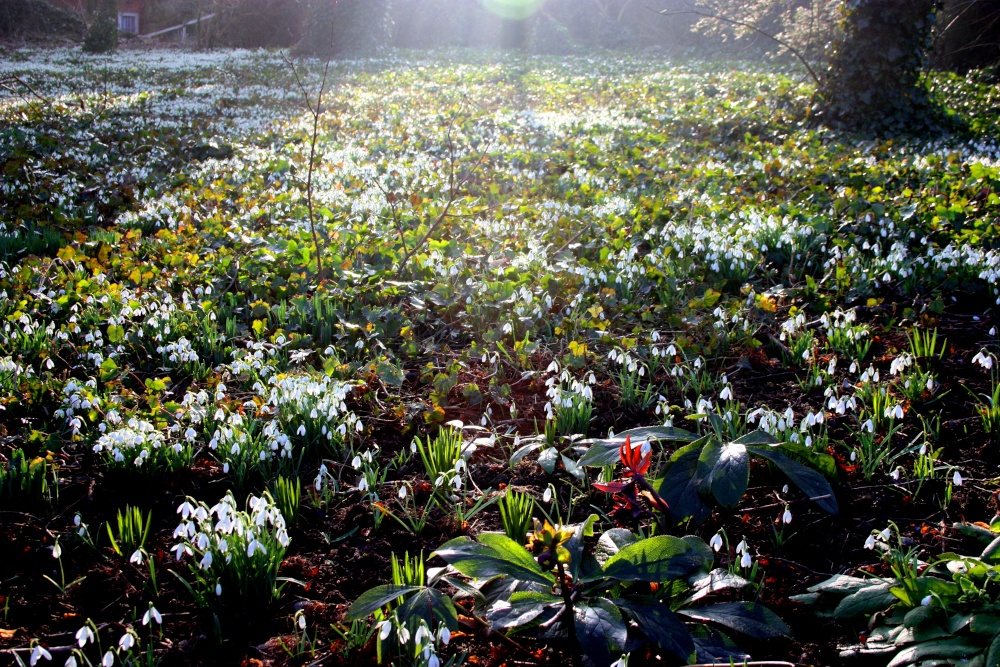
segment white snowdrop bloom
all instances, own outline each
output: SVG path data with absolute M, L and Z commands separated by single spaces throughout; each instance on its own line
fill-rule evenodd
M 716 533 L 710 540 L 709 545 L 714 551 L 718 552 L 722 548 L 723 544 L 723 540 L 720 533 Z
M 297 624 L 300 630 L 305 630 L 306 628 L 307 622 L 304 614 L 299 614 Z
M 400 626 L 398 630 L 397 629 L 397 634 L 400 644 L 407 644 L 410 638 L 410 633 L 408 629 L 404 626 Z
M 151 605 L 143 617 L 142 622 L 144 626 L 149 624 L 151 620 L 158 624 L 162 625 L 162 617 L 159 611 L 155 607 Z
M 134 636 L 130 633 L 125 633 L 119 640 L 118 644 L 121 649 L 127 651 L 131 649 L 135 644 L 135 640 Z
M 60 558 L 62 553 L 61 546 L 57 541 L 52 548 L 51 546 L 52 554 L 53 558 L 58 559 Z
M 444 625 L 442 625 L 439 630 L 438 635 L 438 641 L 442 644 L 446 646 L 449 644 L 451 638 L 451 634 L 449 629 Z
M 721 392 L 719 396 L 719 400 L 722 401 L 731 400 L 733 397 L 733 392 L 731 386 L 727 384 Z
M 782 516 L 782 522 L 785 524 L 790 524 L 792 520 L 792 514 L 789 508 L 788 509 L 787 505 Z
M 215 593 L 218 598 L 222 595 L 222 588 L 221 583 L 217 583 L 215 587 Z
M 103 657 L 101 663 L 103 667 L 110 667 L 114 664 L 115 658 L 113 651 L 107 651 Z
M 929 606 L 931 603 L 933 599 L 932 595 L 928 595 L 924 597 L 923 597 L 920 602 L 921 606 Z
M 358 484 L 358 489 L 363 492 L 368 490 L 369 486 L 366 478 L 362 477 Z
M 959 471 L 955 470 L 953 477 L 953 486 L 963 486 L 963 479 Z
M 876 540 L 874 535 L 869 535 L 864 543 L 864 548 L 870 550 L 874 549 L 876 544 Z
M 612 663 L 611 663 L 610 667 L 626 667 L 628 663 L 627 664 L 627 659 L 625 655 L 622 655 L 619 659 Z
M 86 644 L 95 640 L 94 634 L 92 630 L 89 626 L 82 626 L 75 634 L 76 640 L 79 647 L 83 648 Z
M 407 496 L 408 490 L 406 486 L 402 485 L 399 490 L 398 492 L 398 496 L 400 500 L 404 500 Z
M 543 494 L 543 498 L 542 499 L 544 503 L 549 503 L 552 499 L 552 492 L 551 487 L 548 487 Z
M 984 353 L 984 351 L 980 351 L 973 359 L 973 363 L 977 363 L 985 369 L 990 370 L 993 365 L 993 357 L 990 355 Z
M 75 655 L 71 654 L 64 663 L 64 667 L 77 667 L 78 664 Z
M 741 558 L 740 563 L 741 567 L 746 568 L 751 567 L 752 563 L 752 559 L 748 551 L 744 551 Z
M 35 667 L 39 660 L 43 658 L 48 661 L 51 661 L 52 657 L 50 652 L 40 645 L 36 644 L 33 648 L 30 655 L 30 666 Z
M 143 552 L 140 550 L 136 550 L 130 557 L 130 563 L 137 565 L 141 565 L 143 561 Z
M 748 547 L 747 543 L 746 543 L 745 539 L 740 541 L 736 547 L 736 552 L 741 554 L 746 552 Z

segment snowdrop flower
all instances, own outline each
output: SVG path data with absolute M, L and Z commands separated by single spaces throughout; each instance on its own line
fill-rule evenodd
M 782 488 L 782 493 L 785 494 L 789 493 L 789 486 L 788 484 L 784 484 Z
M 747 553 L 748 546 L 745 540 L 741 540 L 736 547 L 736 553 L 742 553 L 740 554 Z
M 101 661 L 102 667 L 111 667 L 114 663 L 114 652 L 110 651 L 106 652 Z
M 450 631 L 446 626 L 442 625 L 438 633 L 438 641 L 446 646 L 450 643 L 451 635 Z
M 751 555 L 745 550 L 741 558 L 740 564 L 742 568 L 747 568 L 751 567 L 752 563 Z
M 404 626 L 400 626 L 397 632 L 400 644 L 405 644 L 409 641 L 410 637 L 410 633 L 408 629 Z
M 215 593 L 218 597 L 222 595 L 222 590 L 221 583 L 217 583 L 215 587 Z
M 626 655 L 622 655 L 619 659 L 610 665 L 610 667 L 627 667 L 628 660 Z
M 48 661 L 51 661 L 52 657 L 50 652 L 40 645 L 36 644 L 31 652 L 30 659 L 30 663 L 31 667 L 34 667 L 41 658 L 43 658 Z
M 392 629 L 392 623 L 388 620 L 384 620 L 378 623 L 376 627 L 379 628 L 379 640 L 384 641 L 388 638 L 390 634 Z
M 82 648 L 89 642 L 93 642 L 95 638 L 93 631 L 89 626 L 84 626 L 78 630 L 75 634 L 76 639 L 79 647 Z
M 406 486 L 402 485 L 399 490 L 398 492 L 398 496 L 400 500 L 404 500 L 407 496 L 408 491 Z
M 868 536 L 864 543 L 864 549 L 874 550 L 876 543 L 875 537 L 873 534 Z
M 786 507 L 782 516 L 782 522 L 785 524 L 790 524 L 792 520 L 792 514 L 787 506 Z
M 896 467 L 895 469 L 891 471 L 890 476 L 892 479 L 898 481 L 900 477 L 901 472 L 901 468 L 900 467 Z
M 53 558 L 58 559 L 61 557 L 61 546 L 57 541 L 51 549 Z
M 543 498 L 542 499 L 544 503 L 549 503 L 552 499 L 552 492 L 551 487 L 548 487 L 543 494 Z
M 358 484 L 358 489 L 363 492 L 368 490 L 368 483 L 366 479 L 367 478 L 362 477 Z
M 977 363 L 987 370 L 991 369 L 993 365 L 993 357 L 987 354 L 984 354 L 984 351 L 980 351 L 973 359 L 973 363 Z
M 721 392 L 719 396 L 719 400 L 722 401 L 731 400 L 733 397 L 733 392 L 731 386 L 727 384 Z
M 78 664 L 75 656 L 71 654 L 64 664 L 64 667 L 77 667 Z
M 932 595 L 928 595 L 921 599 L 920 604 L 923 606 L 928 606 L 930 605 L 932 601 Z
M 723 544 L 723 540 L 720 533 L 716 533 L 710 540 L 709 545 L 714 551 L 718 552 L 722 548 Z
M 958 470 L 955 470 L 953 477 L 953 486 L 963 486 L 963 479 Z
M 144 626 L 149 624 L 150 620 L 152 620 L 156 623 L 162 625 L 162 617 L 159 611 L 151 604 L 149 608 L 144 615 L 142 621 Z
M 137 549 L 130 557 L 130 563 L 137 565 L 141 565 L 143 561 L 143 554 L 141 549 Z
M 298 617 L 297 624 L 300 630 L 305 630 L 306 628 L 307 622 L 304 614 L 300 614 Z
M 123 650 L 127 651 L 131 649 L 135 644 L 135 640 L 134 636 L 130 633 L 125 633 L 120 639 L 118 643 L 119 647 Z

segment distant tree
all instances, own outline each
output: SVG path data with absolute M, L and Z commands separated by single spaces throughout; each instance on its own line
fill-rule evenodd
M 693 29 L 725 40 L 763 40 L 771 45 L 769 52 L 776 55 L 789 54 L 801 62 L 817 85 L 817 117 L 830 124 L 846 128 L 882 131 L 922 129 L 934 116 L 920 78 L 930 49 L 932 32 L 941 0 L 703 0 L 692 7 L 688 2 L 664 10 L 664 14 L 694 14 L 700 17 Z
M 830 63 L 819 90 L 821 118 L 827 123 L 859 129 L 884 130 L 918 130 L 931 122 L 934 116 L 925 87 L 919 84 L 928 57 L 939 0 L 850 0 L 845 3 L 842 36 L 835 45 Z
M 88 0 L 87 4 L 88 24 L 83 43 L 83 50 L 90 53 L 106 53 L 116 51 L 118 44 L 118 0 Z
M 303 38 L 298 49 L 301 53 L 323 57 L 364 56 L 375 55 L 391 45 L 392 33 L 391 0 L 308 0 Z

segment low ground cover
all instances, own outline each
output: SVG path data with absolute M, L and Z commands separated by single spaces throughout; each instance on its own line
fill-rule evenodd
M 849 654 L 876 664 L 948 660 L 992 665 L 1000 654 L 995 611 L 997 441 L 1000 425 L 995 306 L 999 303 L 997 91 L 982 75 L 933 77 L 928 83 L 964 128 L 921 139 L 858 137 L 807 125 L 813 89 L 797 73 L 722 63 L 675 63 L 624 55 L 556 59 L 470 53 L 406 55 L 332 65 L 313 135 L 323 65 L 264 52 L 138 52 L 101 59 L 60 50 L 20 52 L 0 65 L 8 93 L 0 99 L 0 457 L 0 645 L 12 659 L 169 665 L 244 660 L 266 663 L 527 664 L 665 664 L 762 659 L 833 665 Z

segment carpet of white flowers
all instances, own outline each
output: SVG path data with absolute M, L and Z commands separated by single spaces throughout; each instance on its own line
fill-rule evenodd
M 12 51 L 0 63 L 0 410 L 0 647 L 22 664 L 206 664 L 233 655 L 281 665 L 383 659 L 402 664 L 459 664 L 467 651 L 483 664 L 541 664 L 562 639 L 529 629 L 504 642 L 486 638 L 472 608 L 460 606 L 461 627 L 433 614 L 409 624 L 392 594 L 367 619 L 345 620 L 347 606 L 373 585 L 413 583 L 401 563 L 427 559 L 428 600 L 456 591 L 429 571 L 444 564 L 428 555 L 451 537 L 507 528 L 508 494 L 526 493 L 527 514 L 558 527 L 585 521 L 595 536 L 617 524 L 649 534 L 700 535 L 718 566 L 743 582 L 731 599 L 769 604 L 792 626 L 786 644 L 742 647 L 757 655 L 797 659 L 816 627 L 837 640 L 813 655 L 836 655 L 865 624 L 838 617 L 796 636 L 808 614 L 788 600 L 829 575 L 861 572 L 887 577 L 909 548 L 940 553 L 955 521 L 979 522 L 993 534 L 1000 422 L 995 310 L 1000 301 L 1000 156 L 997 87 L 974 78 L 934 78 L 941 101 L 974 119 L 968 132 L 892 140 L 839 134 L 807 123 L 813 90 L 797 72 L 616 54 L 558 59 L 483 53 L 407 54 L 332 64 L 323 87 L 323 63 L 249 51 L 130 51 L 98 58 L 71 50 Z M 695 633 L 690 660 L 745 656 L 733 641 Z M 625 643 L 606 647 L 611 658 L 658 663 L 659 653 Z M 915 605 L 950 612 L 969 602 L 933 589 Z M 647 471 L 612 436 L 637 427 Z M 989 660 L 957 625 L 947 640 L 967 642 L 960 656 Z M 924 639 L 894 636 L 883 643 L 901 651 Z M 633 487 L 614 482 L 621 461 Z

